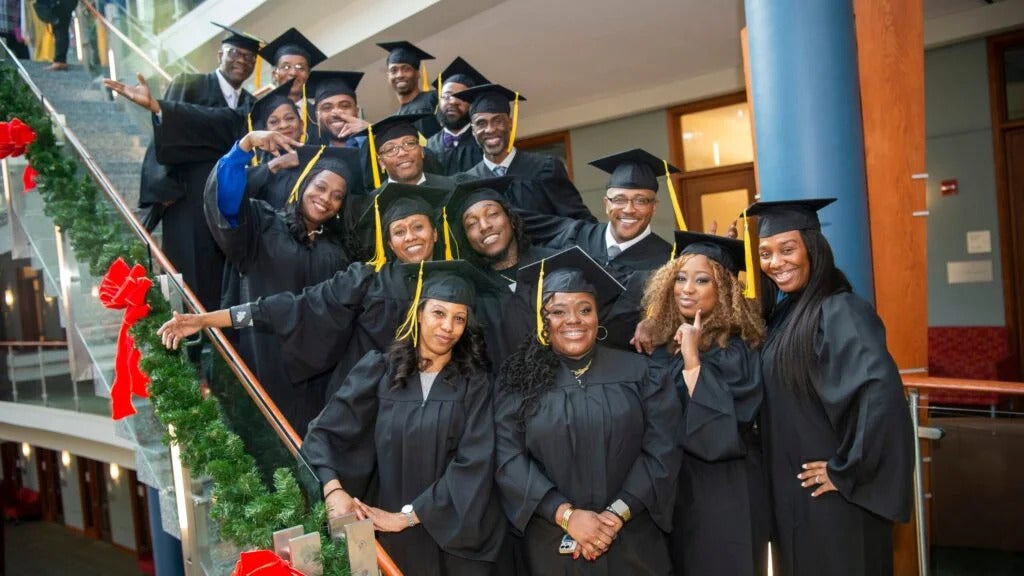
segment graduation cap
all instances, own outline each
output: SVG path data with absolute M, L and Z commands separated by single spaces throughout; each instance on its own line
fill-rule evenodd
M 307 86 L 314 95 L 314 99 L 317 103 L 326 98 L 341 94 L 350 96 L 356 100 L 356 90 L 364 74 L 360 72 L 348 71 L 311 71 L 307 81 Z
M 357 149 L 344 147 L 308 146 L 303 146 L 296 149 L 300 166 L 302 170 L 288 198 L 288 204 L 298 201 L 300 187 L 310 172 L 315 168 L 327 170 L 343 178 L 347 185 L 354 182 L 354 176 L 359 169 L 360 155 Z
M 507 151 L 511 151 L 515 141 L 517 131 L 519 102 L 528 100 L 517 92 L 497 84 L 483 84 L 468 88 L 453 95 L 455 97 L 470 103 L 469 112 L 470 116 L 479 113 L 496 113 L 511 114 L 511 126 Z
M 397 41 L 393 42 L 387 42 L 377 43 L 378 46 L 389 52 L 387 59 L 387 64 L 389 65 L 398 63 L 407 64 L 415 68 L 420 68 L 421 61 L 434 59 L 433 56 L 407 41 Z
M 446 189 L 392 182 L 387 182 L 374 197 L 374 202 L 362 214 L 359 222 L 361 226 L 373 226 L 375 237 L 375 256 L 368 264 L 379 270 L 387 261 L 384 236 L 391 223 L 413 215 L 420 214 L 427 216 L 433 224 L 436 220 L 438 210 L 442 205 L 449 192 Z M 451 260 L 450 249 L 446 248 L 446 259 Z
M 780 201 L 756 202 L 748 207 L 744 212 L 744 216 L 758 216 L 758 235 L 762 238 L 794 230 L 820 230 L 821 226 L 817 211 L 835 202 L 836 198 L 813 198 L 808 199 Z
M 425 299 L 434 299 L 472 307 L 479 293 L 499 293 L 504 289 L 469 262 L 461 260 L 451 261 L 425 261 L 418 264 L 404 264 L 402 270 L 407 279 L 415 282 L 414 295 L 407 313 L 406 319 L 396 332 L 396 340 L 412 337 L 414 346 L 418 341 L 418 310 L 420 302 Z
M 276 67 L 281 56 L 294 55 L 304 57 L 307 61 L 310 69 L 327 59 L 326 55 L 304 35 L 293 26 L 261 48 L 258 54 Z
M 590 165 L 610 174 L 606 188 L 640 189 L 658 191 L 658 176 L 665 175 L 678 230 L 687 231 L 686 225 L 672 179 L 671 174 L 681 172 L 678 168 L 640 148 L 635 148 L 591 161 Z
M 265 129 L 267 120 L 272 113 L 279 107 L 286 104 L 290 104 L 297 114 L 299 113 L 298 106 L 290 99 L 289 94 L 295 80 L 289 80 L 276 88 L 262 97 L 253 104 L 248 116 L 248 127 L 250 132 L 254 127 L 258 129 Z
M 677 230 L 674 234 L 676 251 L 677 255 L 697 254 L 702 255 L 720 264 L 734 275 L 746 269 L 744 242 L 723 236 L 682 231 Z
M 465 60 L 460 57 L 456 57 L 440 74 L 441 85 L 451 82 L 462 84 L 468 88 L 489 83 L 486 77 L 485 77 Z M 438 92 L 440 95 L 440 88 Z
M 517 276 L 517 284 L 536 286 L 535 305 L 538 341 L 543 345 L 548 344 L 543 335 L 543 325 L 542 312 L 544 296 L 559 292 L 586 292 L 594 295 L 598 304 L 605 304 L 626 290 L 620 283 L 578 246 L 573 246 L 565 250 L 519 269 Z
M 238 30 L 234 28 L 213 22 L 210 23 L 224 30 L 228 35 L 221 40 L 222 43 L 227 44 L 248 50 L 254 53 L 258 52 L 260 47 L 263 43 L 262 40 L 250 34 Z

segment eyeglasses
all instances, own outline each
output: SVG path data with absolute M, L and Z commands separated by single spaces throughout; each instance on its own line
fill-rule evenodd
M 653 205 L 657 203 L 657 199 L 640 196 L 639 197 L 629 198 L 623 195 L 616 195 L 618 196 L 604 198 L 614 206 L 621 209 L 630 203 L 637 208 L 644 208 Z
M 380 149 L 379 155 L 383 157 L 392 157 L 397 155 L 402 150 L 409 152 L 420 147 L 418 140 L 407 140 L 396 144 L 391 144 Z
M 307 66 L 300 64 L 292 64 L 284 63 L 286 64 L 279 65 L 276 69 L 281 72 L 286 73 L 293 71 L 297 73 L 301 73 L 307 70 Z
M 235 48 L 230 48 L 223 53 L 231 60 L 237 60 L 248 63 L 252 63 L 255 62 L 256 57 L 255 53 L 243 50 L 239 50 Z

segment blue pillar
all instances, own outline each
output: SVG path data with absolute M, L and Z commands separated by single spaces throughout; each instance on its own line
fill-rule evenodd
M 852 0 L 745 0 L 760 194 L 761 200 L 771 201 L 818 197 L 836 197 L 839 201 L 820 212 L 824 233 L 833 248 L 838 265 L 847 274 L 857 294 L 873 302 L 874 296 L 856 41 Z
M 180 540 L 164 531 L 162 525 L 160 505 L 160 492 L 154 488 L 147 486 L 149 520 L 155 570 L 157 576 L 184 576 L 184 570 L 182 550 Z

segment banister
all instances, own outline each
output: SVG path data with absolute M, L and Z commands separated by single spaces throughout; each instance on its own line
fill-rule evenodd
M 172 81 L 172 76 L 164 70 L 140 48 L 122 32 L 108 21 L 92 4 L 89 0 L 81 0 L 82 5 L 91 13 L 96 20 L 100 22 L 109 30 L 113 33 L 124 43 L 149 64 L 168 82 Z
M 181 294 L 186 305 L 196 313 L 207 312 L 189 287 L 179 279 L 177 270 L 162 251 L 149 233 L 124 202 L 109 180 L 72 130 L 60 120 L 60 115 L 31 79 L 28 73 L 9 48 L 4 45 L 8 60 L 14 64 L 23 80 L 43 106 L 50 117 L 56 119 L 54 123 L 64 133 L 65 141 L 82 161 L 87 171 L 117 210 L 122 218 L 146 247 L 151 257 Z M 247 392 L 293 457 L 297 457 L 302 440 L 292 428 L 275 404 L 267 395 L 258 381 L 219 329 L 208 329 L 207 334 L 233 372 L 243 384 Z
M 67 347 L 68 343 L 65 341 L 54 341 L 0 341 L 0 348 L 56 348 Z
M 956 378 L 933 377 L 922 374 L 904 374 L 903 379 L 904 388 L 926 390 L 946 390 L 1013 395 L 1024 395 L 1024 382 L 998 381 Z

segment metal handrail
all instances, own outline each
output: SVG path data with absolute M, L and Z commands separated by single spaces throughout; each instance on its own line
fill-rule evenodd
M 1024 382 L 998 381 L 956 378 L 935 377 L 919 374 L 904 374 L 903 379 L 904 388 L 926 390 L 950 390 L 983 393 L 988 393 L 1014 395 L 1024 395 Z
M 189 287 L 179 279 L 177 270 L 162 251 L 149 233 L 124 202 L 109 180 L 72 130 L 66 125 L 57 111 L 31 79 L 26 70 L 5 44 L 4 46 L 8 59 L 17 67 L 19 74 L 50 116 L 55 119 L 54 124 L 64 133 L 65 141 L 77 154 L 94 180 L 115 207 L 118 213 L 148 250 L 151 258 L 155 261 L 182 295 L 184 301 L 195 313 L 205 313 L 205 309 Z M 256 378 L 220 330 L 214 328 L 206 330 L 209 337 L 233 372 L 243 384 L 247 392 L 293 457 L 297 457 L 302 440 L 283 416 L 273 400 L 269 398 Z
M 113 25 L 87 0 L 81 0 L 81 2 L 92 14 L 97 21 L 100 22 L 145 61 L 150 65 L 168 82 L 172 81 L 172 76 L 161 67 L 130 39 L 126 35 Z

